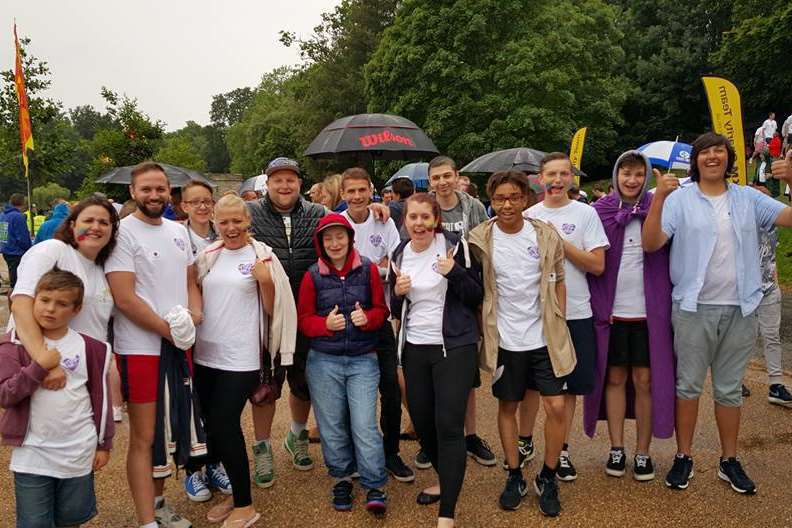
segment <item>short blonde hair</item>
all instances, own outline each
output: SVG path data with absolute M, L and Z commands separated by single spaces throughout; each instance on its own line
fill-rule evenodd
M 222 209 L 241 209 L 245 218 L 249 221 L 251 221 L 251 216 L 245 201 L 235 193 L 228 193 L 220 198 L 215 205 L 214 211 L 215 215 Z

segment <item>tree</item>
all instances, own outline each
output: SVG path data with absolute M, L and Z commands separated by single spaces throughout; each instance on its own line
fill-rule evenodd
M 92 140 L 98 130 L 111 128 L 115 125 L 113 119 L 109 114 L 100 112 L 90 105 L 81 105 L 69 110 L 69 119 L 77 134 L 83 139 Z
M 162 162 L 202 172 L 206 172 L 206 163 L 200 152 L 190 138 L 184 135 L 173 134 L 165 138 L 156 154 L 156 159 Z
M 213 96 L 210 111 L 210 119 L 212 124 L 216 127 L 222 129 L 233 125 L 240 121 L 244 112 L 253 100 L 254 90 L 249 87 L 245 87 L 235 89 L 229 92 Z
M 53 182 L 51 182 L 41 186 L 32 189 L 32 202 L 38 205 L 39 210 L 48 210 L 55 199 L 60 199 L 67 200 L 71 195 L 70 190 L 61 186 Z

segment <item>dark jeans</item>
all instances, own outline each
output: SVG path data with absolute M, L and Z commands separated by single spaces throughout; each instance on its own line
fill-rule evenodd
M 3 254 L 3 257 L 6 263 L 9 272 L 9 276 L 11 289 L 14 287 L 17 281 L 17 270 L 19 265 L 21 261 L 22 256 Z
M 401 420 L 401 394 L 397 374 L 397 356 L 394 336 L 390 322 L 386 321 L 381 330 L 381 337 L 377 352 L 380 374 L 379 388 L 381 409 L 380 416 L 380 427 L 382 431 L 385 456 L 398 455 L 399 447 Z
M 215 369 L 195 364 L 194 369 L 195 386 L 199 398 L 207 432 L 208 445 L 211 450 L 211 455 L 217 457 L 224 466 L 233 490 L 234 506 L 238 508 L 248 506 L 252 504 L 250 479 L 246 445 L 240 422 L 242 412 L 250 395 L 259 383 L 259 371 L 234 372 Z
M 44 528 L 76 526 L 87 522 L 97 514 L 93 473 L 80 477 L 62 479 L 26 473 L 14 473 L 16 505 L 16 528 Z
M 441 492 L 439 517 L 453 518 L 457 500 L 464 478 L 466 466 L 466 447 L 464 431 L 464 423 L 468 396 L 472 388 L 477 364 L 477 346 L 474 344 L 446 350 L 445 356 L 441 345 L 414 345 L 407 342 L 402 355 L 402 365 L 405 378 L 408 408 L 423 451 L 427 454 L 439 477 Z

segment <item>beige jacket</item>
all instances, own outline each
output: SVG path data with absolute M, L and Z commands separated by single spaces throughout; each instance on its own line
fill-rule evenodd
M 570 374 L 576 365 L 576 357 L 564 314 L 560 308 L 555 289 L 556 282 L 564 280 L 564 254 L 562 240 L 552 226 L 540 220 L 526 219 L 533 227 L 536 233 L 540 256 L 540 302 L 542 313 L 543 330 L 555 376 L 560 377 Z M 494 268 L 492 264 L 492 229 L 495 217 L 472 230 L 469 236 L 469 244 L 482 265 L 484 288 L 484 296 L 482 308 L 482 323 L 483 341 L 479 356 L 480 367 L 491 373 L 496 373 L 499 339 L 497 324 L 497 288 Z
M 279 365 L 286 366 L 292 365 L 295 348 L 297 329 L 297 315 L 295 303 L 288 278 L 280 262 L 270 247 L 263 243 L 251 238 L 251 243 L 256 253 L 257 259 L 270 262 L 270 271 L 274 285 L 275 294 L 273 306 L 273 313 L 269 318 L 269 324 L 262 324 L 263 333 L 262 340 L 268 343 L 268 349 L 272 363 L 271 367 L 274 369 L 276 355 L 280 353 L 281 360 Z M 209 246 L 197 256 L 196 263 L 199 286 L 216 261 L 224 244 L 222 240 L 218 240 Z M 262 305 L 261 314 L 265 313 Z

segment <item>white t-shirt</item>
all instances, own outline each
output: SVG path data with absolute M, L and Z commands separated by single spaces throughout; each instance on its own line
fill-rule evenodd
M 527 217 L 543 220 L 553 225 L 561 237 L 579 249 L 589 251 L 599 248 L 608 249 L 609 242 L 599 217 L 595 210 L 590 206 L 577 201 L 570 201 L 570 203 L 560 208 L 547 208 L 543 202 L 532 206 L 522 214 Z M 590 294 L 585 272 L 578 268 L 566 258 L 564 265 L 567 296 L 566 303 L 566 320 L 573 320 L 584 319 L 592 317 L 592 312 L 590 304 Z
M 200 235 L 191 228 L 188 223 L 187 227 L 189 240 L 190 240 L 190 245 L 194 256 L 196 256 L 210 245 L 217 239 L 212 236 L 211 229 L 210 232 L 210 236 L 205 238 Z
M 12 453 L 10 467 L 12 471 L 64 479 L 84 476 L 91 472 L 98 439 L 93 417 L 93 411 L 87 386 L 87 375 L 85 340 L 71 328 L 64 337 L 58 340 L 44 339 L 47 345 L 58 349 L 61 354 L 61 366 L 66 373 L 66 387 L 56 391 L 39 388 L 30 397 L 30 416 L 27 434 L 21 447 L 15 448 Z
M 612 315 L 617 317 L 632 318 L 641 318 L 646 317 L 646 302 L 644 288 L 644 255 L 641 236 L 641 221 L 634 217 L 625 228 L 622 254 L 617 279 Z
M 361 255 L 366 257 L 377 265 L 383 257 L 389 257 L 396 248 L 400 242 L 400 236 L 393 220 L 389 218 L 385 223 L 378 222 L 374 219 L 374 215 L 369 212 L 366 220 L 361 223 L 355 223 L 348 211 L 340 213 L 349 221 L 353 228 L 355 233 L 355 247 Z
M 495 273 L 497 290 L 497 323 L 500 347 L 504 349 L 517 352 L 534 350 L 546 346 L 541 316 L 539 289 L 541 275 L 539 253 L 536 234 L 532 225 L 526 221 L 521 231 L 515 234 L 504 233 L 496 224 L 492 227 L 493 245 L 493 265 Z
M 411 286 L 407 296 L 411 303 L 409 313 L 405 322 L 406 340 L 413 344 L 432 345 L 440 345 L 444 343 L 442 331 L 443 310 L 447 288 L 448 279 L 437 271 L 437 265 L 438 255 L 446 254 L 445 236 L 438 234 L 431 245 L 426 250 L 416 253 L 411 247 L 411 242 L 406 245 L 403 252 L 400 272 L 411 277 Z
M 162 318 L 176 305 L 187 307 L 187 269 L 194 261 L 186 228 L 181 224 L 165 219 L 158 225 L 151 225 L 131 215 L 121 220 L 116 247 L 105 265 L 105 272 L 135 272 L 135 293 Z M 160 355 L 161 337 L 137 325 L 117 310 L 114 320 L 115 350 L 120 355 Z
M 24 254 L 18 270 L 18 278 L 12 297 L 19 295 L 35 296 L 35 288 L 42 276 L 56 266 L 60 269 L 74 273 L 84 282 L 84 297 L 81 311 L 70 321 L 70 328 L 101 341 L 107 341 L 108 324 L 113 308 L 113 300 L 102 267 L 82 255 L 78 250 L 59 240 L 51 239 L 35 245 Z M 8 324 L 8 330 L 15 327 L 12 317 Z
M 259 301 L 256 281 L 252 274 L 252 268 L 256 261 L 256 253 L 252 246 L 248 245 L 242 248 L 234 250 L 223 248 L 215 263 L 203 281 L 203 311 L 204 319 L 198 330 L 194 352 L 194 360 L 197 364 L 216 369 L 238 372 L 254 371 L 260 369 Z
M 728 193 L 724 193 L 716 197 L 705 196 L 714 208 L 717 221 L 717 238 L 713 253 L 707 267 L 702 288 L 699 294 L 698 302 L 703 304 L 718 305 L 740 305 L 737 288 L 736 265 L 736 244 L 729 207 Z
M 775 133 L 777 129 L 777 123 L 775 120 L 767 118 L 763 123 L 761 127 L 765 138 L 772 138 Z

